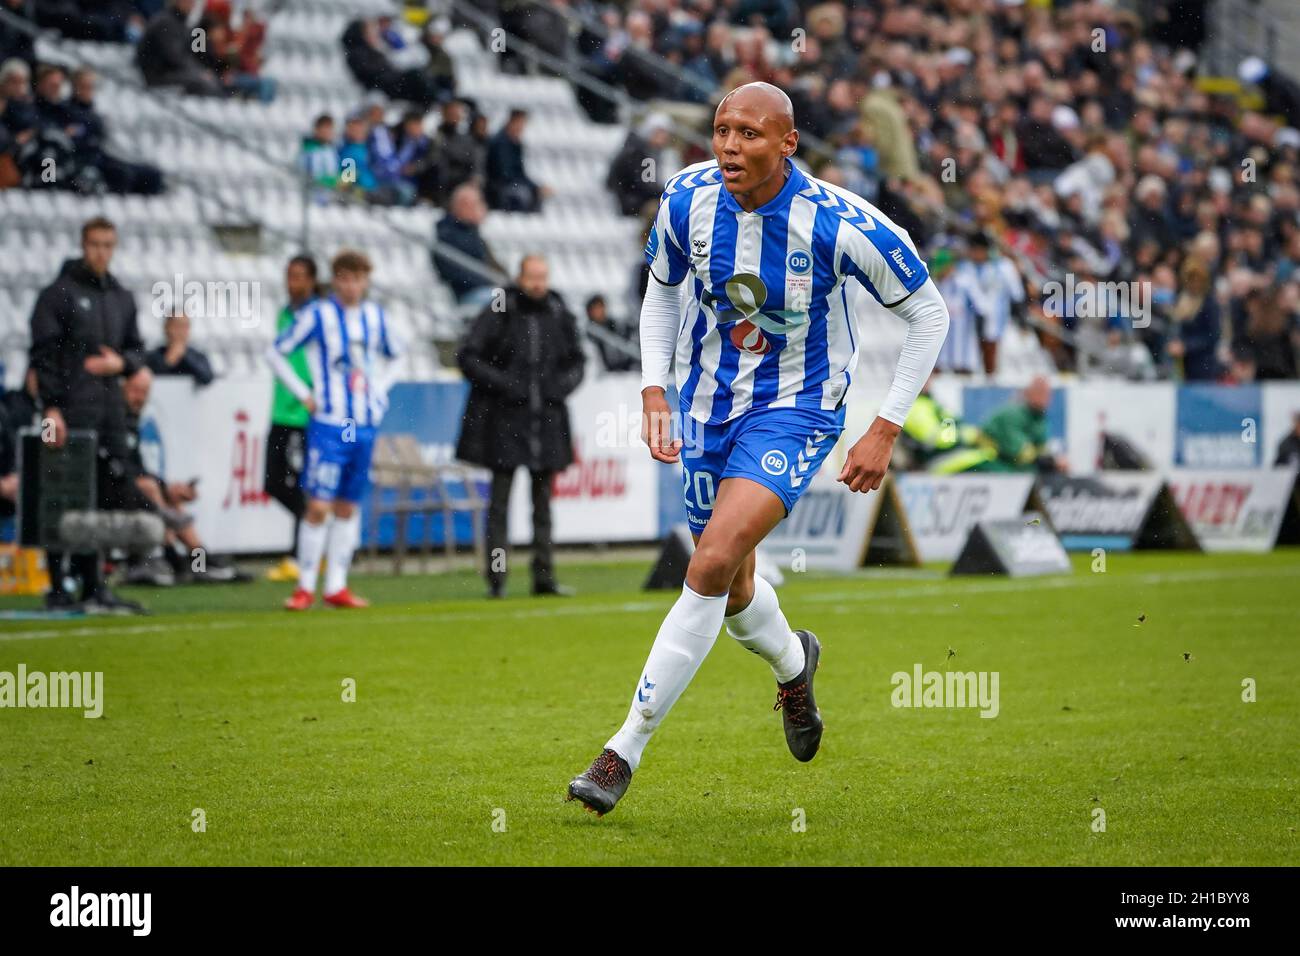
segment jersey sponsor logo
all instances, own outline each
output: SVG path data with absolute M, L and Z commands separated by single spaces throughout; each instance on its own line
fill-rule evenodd
M 795 249 L 788 254 L 786 262 L 787 270 L 796 274 L 801 275 L 807 274 L 812 269 L 812 257 L 809 251 L 800 249 Z
M 900 247 L 896 247 L 889 252 L 889 256 L 896 264 L 901 272 L 908 278 L 914 277 L 914 270 L 908 266 L 902 254 Z
M 767 355 L 771 350 L 771 342 L 765 337 L 760 329 L 747 320 L 741 320 L 733 326 L 730 335 L 732 344 L 742 351 L 757 355 Z
M 788 470 L 788 460 L 784 452 L 778 449 L 773 449 L 764 453 L 761 459 L 761 465 L 766 472 L 774 476 L 780 476 Z

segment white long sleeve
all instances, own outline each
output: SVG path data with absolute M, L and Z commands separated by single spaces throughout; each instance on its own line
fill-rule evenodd
M 948 330 L 949 314 L 945 303 L 932 278 L 891 310 L 908 322 L 908 330 L 889 392 L 879 412 L 879 416 L 901 427 L 917 397 L 932 371 Z
M 267 347 L 265 355 L 276 377 L 300 402 L 305 404 L 312 395 L 312 389 L 297 374 L 284 355 L 273 345 Z
M 651 277 L 648 281 L 640 315 L 639 329 L 642 360 L 642 389 L 652 386 L 668 389 L 679 327 L 682 319 L 680 285 L 666 285 Z

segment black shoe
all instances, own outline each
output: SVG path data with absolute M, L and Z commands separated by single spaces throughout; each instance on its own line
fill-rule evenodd
M 46 610 L 71 613 L 84 611 L 82 603 L 78 601 L 64 589 L 47 591 L 44 596 L 44 606 Z
M 569 783 L 567 800 L 579 799 L 587 809 L 601 816 L 611 811 L 617 802 L 625 793 L 630 783 L 632 772 L 626 761 L 611 749 L 604 749 L 588 770 Z
M 138 603 L 118 596 L 105 586 L 101 586 L 98 590 L 87 598 L 84 603 L 86 613 L 100 615 L 145 615 L 149 614 L 148 610 Z
M 778 697 L 773 709 L 782 711 L 785 736 L 790 751 L 797 760 L 804 762 L 812 760 L 819 748 L 823 730 L 823 724 L 813 696 L 813 678 L 819 664 L 820 644 L 815 635 L 804 629 L 794 632 L 802 644 L 805 652 L 805 665 L 803 671 L 791 681 L 778 684 Z
M 551 582 L 533 586 L 532 593 L 535 596 L 562 596 L 566 597 L 575 595 L 576 591 L 571 587 Z

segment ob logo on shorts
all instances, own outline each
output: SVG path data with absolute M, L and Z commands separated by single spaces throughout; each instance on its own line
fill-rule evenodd
M 788 461 L 786 455 L 778 449 L 773 449 L 764 453 L 761 459 L 761 465 L 766 472 L 774 476 L 779 476 L 785 473 L 788 467 Z

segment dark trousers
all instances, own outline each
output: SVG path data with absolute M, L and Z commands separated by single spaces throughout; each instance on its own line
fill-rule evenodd
M 507 572 L 509 500 L 515 472 L 511 470 L 494 471 L 492 479 L 487 521 L 487 560 L 486 575 L 489 585 L 494 589 L 504 588 Z M 555 583 L 553 561 L 552 527 L 550 505 L 552 481 L 555 471 L 530 471 L 533 527 L 532 581 L 534 590 L 553 587 Z
M 276 424 L 272 424 L 268 437 L 265 457 L 264 490 L 294 515 L 294 533 L 292 554 L 296 555 L 301 518 L 305 510 L 305 496 L 300 483 L 301 473 L 305 464 L 305 428 Z

